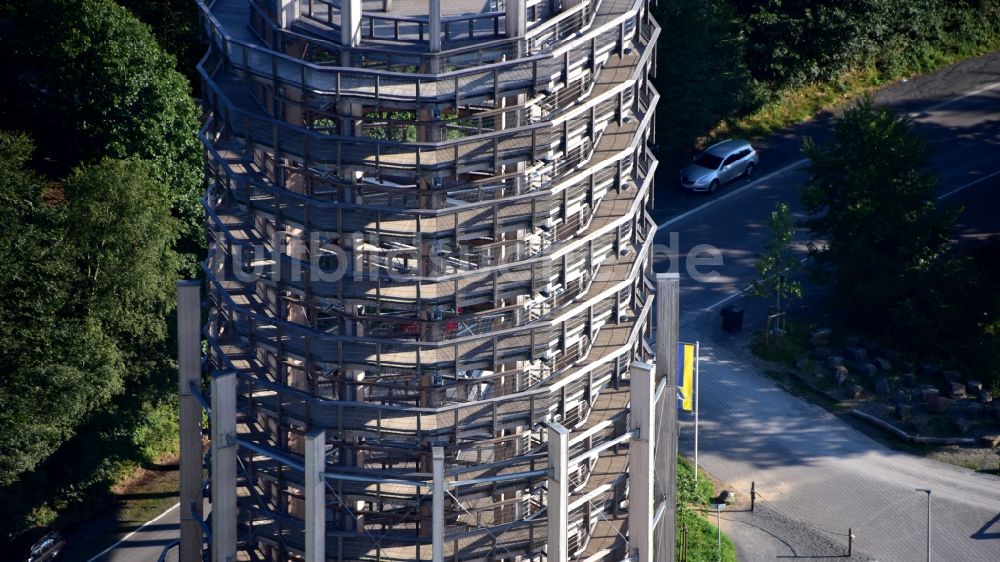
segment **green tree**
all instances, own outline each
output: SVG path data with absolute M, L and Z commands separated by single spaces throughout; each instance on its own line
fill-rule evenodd
M 173 285 L 179 262 L 171 247 L 176 236 L 176 221 L 171 216 L 167 188 L 153 178 L 150 166 L 144 162 L 108 160 L 76 170 L 64 184 L 47 184 L 26 166 L 33 148 L 25 136 L 0 133 L 0 212 L 5 217 L 0 226 L 0 290 L 5 297 L 0 307 L 0 423 L 9 429 L 0 435 L 0 485 L 8 485 L 54 452 L 83 423 L 106 406 L 130 384 L 142 389 L 156 385 L 153 375 L 169 367 L 171 360 L 166 345 L 166 324 L 173 305 Z M 155 397 L 134 393 L 147 401 Z
M 726 0 L 674 0 L 657 4 L 654 15 L 664 30 L 657 43 L 659 63 L 655 83 L 662 100 L 670 100 L 657 114 L 658 122 L 657 131 L 662 157 L 669 158 L 678 151 L 688 148 L 699 138 L 724 120 L 738 116 L 755 105 L 757 100 L 756 87 L 750 76 L 745 63 L 745 41 Z
M 77 270 L 76 293 L 81 315 L 98 318 L 107 334 L 113 337 L 128 361 L 129 369 L 136 378 L 158 367 L 171 354 L 163 346 L 167 333 L 166 319 L 174 307 L 174 284 L 178 274 L 179 263 L 177 255 L 171 249 L 177 236 L 177 221 L 170 216 L 170 199 L 166 187 L 154 178 L 150 164 L 143 161 L 106 160 L 77 170 L 66 180 L 64 190 L 67 201 L 62 208 L 64 212 L 65 238 Z
M 936 208 L 933 195 L 937 180 L 926 172 L 930 151 L 921 139 L 914 134 L 911 123 L 887 109 L 875 107 L 869 98 L 846 111 L 835 127 L 834 139 L 829 146 L 820 147 L 807 139 L 803 150 L 812 161 L 809 179 L 802 192 L 802 201 L 808 213 L 815 215 L 805 223 L 819 244 L 813 246 L 813 253 L 821 267 L 827 266 L 837 296 L 846 308 L 865 318 L 883 318 L 919 281 L 921 275 L 937 265 L 948 246 L 956 215 L 955 211 L 942 211 Z
M 732 0 L 740 16 L 748 41 L 750 69 L 754 77 L 777 88 L 792 86 L 819 79 L 829 79 L 844 71 L 860 58 L 867 38 L 862 24 L 869 16 L 871 9 L 870 0 L 844 0 L 837 2 L 822 0 Z
M 117 0 L 119 4 L 127 8 L 142 21 L 150 26 L 161 47 L 177 59 L 177 69 L 196 86 L 201 82 L 196 69 L 197 62 L 205 52 L 199 34 L 199 9 L 195 0 Z
M 120 159 L 137 158 L 148 160 L 154 177 L 168 185 L 175 211 L 184 221 L 188 251 L 199 240 L 202 214 L 198 201 L 203 179 L 200 147 L 197 139 L 198 111 L 189 94 L 188 82 L 174 70 L 175 59 L 159 47 L 148 26 L 112 0 L 12 0 L 6 9 L 11 15 L 0 45 L 0 59 L 12 78 L 0 94 L 0 123 L 4 128 L 28 131 L 39 145 L 37 161 L 42 171 L 52 177 L 61 177 L 78 165 L 107 157 Z
M 21 473 L 34 467 L 74 432 L 75 428 L 123 388 L 124 363 L 113 342 L 104 332 L 100 320 L 90 315 L 71 316 L 66 312 L 74 308 L 76 273 L 70 249 L 65 243 L 65 233 L 60 214 L 46 200 L 46 190 L 40 178 L 24 167 L 31 154 L 31 144 L 25 136 L 0 133 L 0 211 L 5 219 L 0 222 L 0 254 L 4 257 L 0 271 L 0 286 L 4 299 L 0 307 L 0 423 L 7 429 L 0 434 L 0 485 L 10 484 Z
M 782 298 L 802 298 L 802 284 L 790 278 L 791 274 L 800 268 L 801 262 L 793 253 L 793 246 L 795 234 L 795 226 L 788 205 L 784 203 L 777 203 L 769 219 L 770 237 L 764 245 L 764 251 L 758 256 L 755 266 L 755 274 L 748 292 L 750 296 L 761 298 L 776 297 L 776 308 L 780 311 Z

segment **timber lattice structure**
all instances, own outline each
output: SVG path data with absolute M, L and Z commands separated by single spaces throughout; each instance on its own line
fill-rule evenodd
M 650 15 L 648 0 L 433 0 L 429 3 L 415 0 L 199 0 L 209 51 L 199 66 L 208 117 L 201 133 L 210 183 L 202 201 L 208 213 L 209 368 L 237 374 L 238 558 L 250 560 L 286 560 L 306 557 L 308 496 L 303 471 L 307 434 L 322 430 L 324 559 L 404 562 L 430 559 L 437 539 L 445 560 L 547 560 L 549 440 L 553 422 L 569 429 L 567 559 L 620 561 L 627 556 L 629 367 L 635 361 L 652 361 L 650 338 L 653 157 L 649 149 L 658 95 L 650 82 L 659 27 Z M 444 449 L 444 528 L 434 529 L 432 453 L 435 446 Z

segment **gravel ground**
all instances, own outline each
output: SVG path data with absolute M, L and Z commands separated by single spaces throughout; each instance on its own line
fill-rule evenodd
M 856 548 L 852 548 L 852 555 L 848 557 L 847 529 L 834 533 L 814 527 L 790 517 L 766 502 L 758 502 L 752 513 L 747 507 L 723 512 L 723 531 L 728 534 L 736 546 L 738 559 L 745 562 L 770 561 L 776 558 L 807 558 L 813 560 L 836 560 L 871 561 L 875 559 Z

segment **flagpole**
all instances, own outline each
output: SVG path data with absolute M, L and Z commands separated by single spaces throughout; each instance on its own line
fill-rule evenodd
M 698 446 L 699 430 L 698 426 L 699 422 L 699 404 L 700 400 L 699 379 L 700 355 L 700 341 L 695 341 L 695 348 L 694 383 L 695 388 L 694 397 L 694 415 L 695 419 L 694 426 L 694 467 L 695 483 L 698 479 Z

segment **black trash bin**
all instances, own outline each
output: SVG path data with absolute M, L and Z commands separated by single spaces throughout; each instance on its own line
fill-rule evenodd
M 723 308 L 721 312 L 723 322 L 722 324 L 723 330 L 734 333 L 741 331 L 744 314 L 744 309 L 733 305 L 730 305 Z

